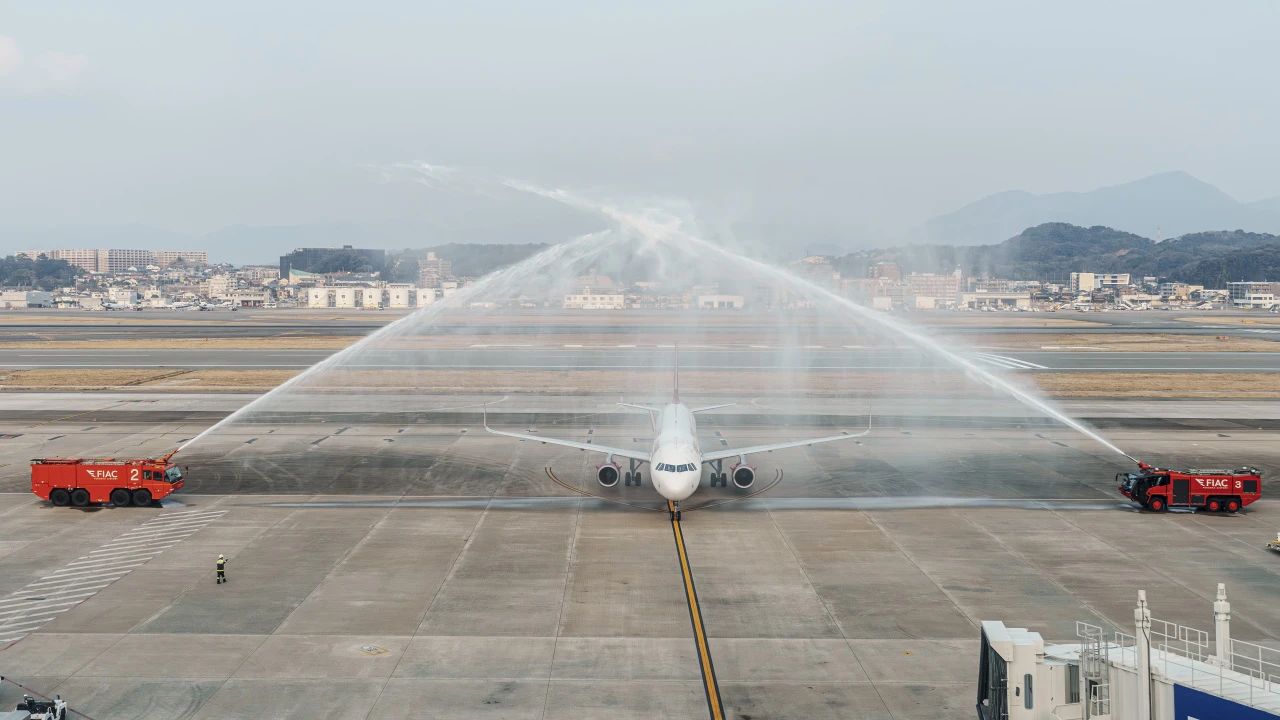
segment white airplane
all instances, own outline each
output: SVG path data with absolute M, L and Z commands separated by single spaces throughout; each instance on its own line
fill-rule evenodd
M 846 433 L 809 439 L 704 452 L 700 448 L 697 434 L 695 414 L 732 405 L 728 404 L 689 408 L 679 400 L 677 368 L 677 378 L 672 401 L 661 408 L 624 403 L 618 405 L 648 411 L 655 432 L 650 451 L 612 447 L 596 444 L 493 429 L 487 425 L 487 407 L 483 419 L 484 428 L 491 434 L 607 454 L 605 462 L 597 467 L 597 480 L 602 487 L 613 488 L 623 476 L 626 485 L 641 485 L 642 475 L 637 468 L 639 464 L 648 464 L 651 469 L 653 484 L 658 493 L 671 502 L 673 519 L 680 519 L 679 502 L 692 496 L 700 485 L 703 463 L 712 465 L 711 486 L 726 486 L 730 477 L 735 487 L 744 490 L 751 487 L 755 480 L 756 470 L 746 459 L 750 455 L 866 436 L 871 429 L 855 434 Z M 630 461 L 630 469 L 623 475 L 615 457 L 625 458 Z M 727 475 L 723 469 L 723 461 L 732 458 L 738 458 Z

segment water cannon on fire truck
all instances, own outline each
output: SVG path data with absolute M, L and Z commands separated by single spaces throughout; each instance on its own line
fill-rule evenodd
M 1182 507 L 1215 512 L 1235 513 L 1261 498 L 1262 472 L 1254 467 L 1241 467 L 1233 469 L 1191 469 L 1179 470 L 1157 467 L 1131 457 L 1138 465 L 1138 473 L 1117 473 L 1116 479 L 1120 493 L 1150 511 L 1161 512 L 1171 507 Z
M 31 463 L 32 493 L 56 506 L 86 507 L 91 504 L 110 504 L 120 507 L 129 506 L 148 506 L 182 488 L 185 481 L 185 469 L 172 462 L 172 457 L 179 451 L 176 449 L 158 458 L 117 459 L 55 458 L 33 459 Z

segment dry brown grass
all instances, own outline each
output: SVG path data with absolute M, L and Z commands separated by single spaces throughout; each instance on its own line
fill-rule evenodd
M 70 340 L 24 341 L 4 344 L 3 348 L 14 349 L 53 350 L 78 349 L 129 349 L 133 350 L 196 349 L 341 349 L 361 339 L 360 337 L 333 336 L 277 336 L 263 337 L 163 338 L 118 339 L 106 340 Z
M 1201 316 L 1180 317 L 1176 318 L 1179 322 L 1202 323 L 1209 322 L 1213 324 L 1230 325 L 1280 325 L 1280 315 L 1260 313 L 1256 315 L 1241 315 L 1237 314 L 1229 315 L 1212 314 Z
M 1032 374 L 1035 383 L 1047 394 L 1056 397 L 1093 397 L 1259 399 L 1280 398 L 1280 373 L 1149 373 L 1100 372 L 1054 373 Z
M 299 389 L 316 392 L 359 392 L 382 393 L 409 390 L 422 393 L 557 394 L 661 393 L 669 390 L 670 376 L 666 371 L 541 371 L 426 370 L 422 371 L 372 370 L 337 370 L 306 382 Z M 689 371 L 681 373 L 682 385 L 700 393 L 734 395 L 745 398 L 802 395 L 865 397 L 990 397 L 990 391 L 957 373 L 913 372 L 818 373 L 806 377 L 791 387 L 772 374 L 749 371 Z M 169 369 L 94 369 L 50 368 L 8 371 L 0 374 L 0 389 L 20 391 L 95 391 L 127 389 L 162 392 L 267 392 L 294 376 L 298 371 L 278 369 L 215 369 L 188 371 Z M 1280 398 L 1280 373 L 1191 373 L 1047 372 L 1019 376 L 1020 381 L 1035 383 L 1046 395 L 1063 398 L 1086 397 L 1269 399 Z
M 1055 349 L 1093 349 L 1101 351 L 1140 352 L 1280 352 L 1280 342 L 1259 337 L 1168 334 L 1123 334 L 1098 333 L 1094 334 L 1026 334 L 974 335 L 957 336 L 960 342 L 986 349 L 1026 350 Z

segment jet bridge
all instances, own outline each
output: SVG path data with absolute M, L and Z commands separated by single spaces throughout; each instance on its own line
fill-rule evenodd
M 982 622 L 976 711 L 979 720 L 1280 720 L 1280 650 L 1233 639 L 1230 635 L 1230 608 L 1224 585 L 1220 584 L 1212 608 L 1215 622 L 1213 638 L 1205 631 L 1154 618 L 1142 590 L 1134 613 L 1134 633 L 1107 630 L 1081 621 L 1076 626 L 1077 642 L 1047 646 L 1039 633 L 993 621 Z

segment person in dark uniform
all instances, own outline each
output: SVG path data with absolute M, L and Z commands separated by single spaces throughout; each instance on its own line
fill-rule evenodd
M 227 560 L 224 555 L 220 554 L 216 562 L 216 582 L 219 584 L 227 582 L 225 571 Z

